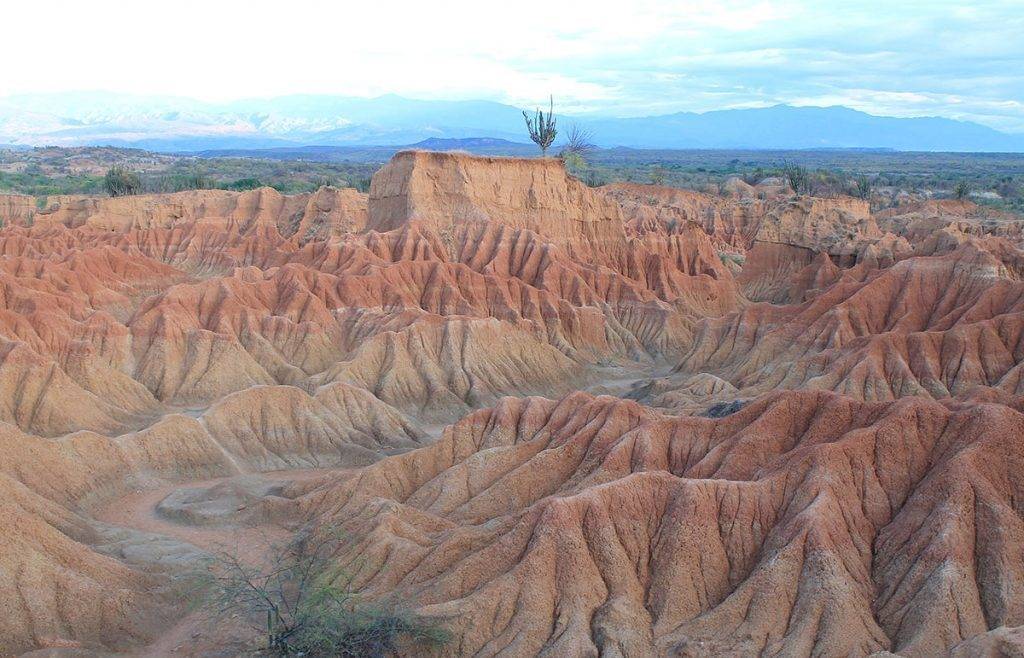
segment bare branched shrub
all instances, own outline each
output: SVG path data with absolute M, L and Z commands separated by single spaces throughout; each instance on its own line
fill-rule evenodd
M 562 155 L 575 153 L 581 156 L 585 156 L 596 149 L 593 139 L 593 131 L 583 128 L 577 124 L 573 124 L 570 128 L 565 145 L 561 151 Z
M 586 129 L 582 128 L 577 124 L 573 124 L 570 129 L 567 140 L 559 155 L 567 171 L 582 178 L 588 168 L 587 155 L 597 148 L 593 143 L 593 133 Z
M 335 656 L 348 658 L 392 655 L 402 647 L 428 648 L 447 642 L 448 633 L 431 622 L 397 606 L 376 605 L 361 599 L 352 589 L 352 578 L 335 566 L 344 542 L 338 532 L 327 532 L 316 535 L 306 535 L 289 544 L 272 548 L 266 564 L 256 566 L 244 560 L 235 552 L 225 551 L 215 554 L 198 580 L 206 596 L 204 605 L 213 622 L 235 617 L 245 620 L 255 631 L 264 635 L 268 653 L 279 656 Z

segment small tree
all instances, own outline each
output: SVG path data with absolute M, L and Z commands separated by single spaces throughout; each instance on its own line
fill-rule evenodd
M 138 194 L 141 192 L 142 184 L 138 175 L 122 166 L 116 165 L 108 170 L 104 178 L 104 187 L 108 194 L 113 197 Z
M 954 189 L 954 195 L 957 200 L 962 200 L 970 196 L 971 189 L 969 184 L 967 181 L 961 180 L 956 185 Z
M 546 152 L 553 142 L 557 134 L 556 125 L 556 121 L 553 114 L 553 95 L 550 100 L 549 112 L 546 116 L 541 109 L 537 108 L 535 117 L 531 117 L 525 110 L 523 114 L 532 142 L 533 141 L 541 148 L 542 156 L 546 156 Z
M 338 187 L 337 181 L 331 177 L 326 175 L 322 175 L 313 178 L 312 183 L 315 191 L 325 187 L 330 187 L 334 188 Z
M 289 544 L 272 548 L 268 563 L 263 566 L 251 565 L 232 552 L 223 552 L 214 556 L 205 572 L 199 575 L 200 584 L 207 593 L 205 606 L 213 622 L 237 615 L 251 623 L 252 630 L 265 634 L 268 653 L 278 656 L 327 656 L 349 658 L 392 655 L 406 642 L 421 646 L 436 646 L 447 641 L 449 633 L 425 619 L 393 606 L 378 606 L 362 601 L 351 587 L 351 578 L 337 569 L 334 564 L 343 546 L 339 532 L 327 531 L 316 536 L 303 536 Z
M 245 177 L 223 185 L 224 189 L 235 191 L 246 191 L 260 188 L 264 186 L 265 184 L 257 178 L 251 177 Z

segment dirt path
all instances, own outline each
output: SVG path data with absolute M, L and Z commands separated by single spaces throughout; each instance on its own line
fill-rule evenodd
M 195 525 L 166 518 L 157 511 L 157 506 L 170 495 L 187 490 L 211 489 L 220 485 L 231 485 L 232 481 L 255 477 L 273 483 L 286 483 L 319 478 L 329 474 L 343 477 L 350 472 L 346 469 L 313 469 L 262 473 L 256 476 L 244 475 L 181 483 L 135 492 L 111 501 L 94 511 L 93 518 L 102 523 L 170 538 L 207 552 L 228 551 L 253 564 L 265 561 L 272 546 L 290 540 L 292 532 L 276 524 L 264 523 L 259 525 L 227 523 L 212 525 Z M 205 615 L 200 612 L 186 613 L 152 643 L 133 654 L 146 657 L 169 656 L 198 656 L 237 655 L 237 649 L 224 648 L 238 645 L 249 634 L 240 623 L 237 628 L 212 627 Z

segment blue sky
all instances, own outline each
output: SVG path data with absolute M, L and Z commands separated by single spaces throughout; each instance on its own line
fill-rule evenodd
M 762 106 L 774 104 L 843 105 L 878 114 L 901 116 L 935 115 L 976 121 L 1004 130 L 1024 133 L 1024 0 L 964 3 L 903 1 L 869 2 L 749 1 L 500 3 L 460 0 L 438 3 L 392 1 L 345 3 L 322 0 L 256 1 L 215 0 L 162 3 L 34 0 L 5 7 L 5 39 L 0 41 L 0 56 L 7 63 L 0 72 L 0 96 L 24 93 L 93 90 L 184 96 L 214 101 L 304 93 L 366 96 L 393 93 L 420 98 L 483 98 L 530 106 L 554 92 L 563 110 L 621 116 Z

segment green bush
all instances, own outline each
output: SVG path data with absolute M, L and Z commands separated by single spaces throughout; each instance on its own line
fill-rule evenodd
M 853 190 L 853 196 L 863 199 L 870 199 L 873 187 L 871 180 L 865 176 L 859 176 L 856 180 Z
M 244 191 L 256 189 L 265 186 L 258 178 L 248 177 L 244 178 L 238 179 L 230 183 L 223 185 L 224 189 L 235 191 Z
M 359 177 L 353 180 L 351 184 L 356 189 L 360 192 L 368 194 L 372 180 L 372 176 L 365 176 L 363 177 Z
M 299 613 L 300 624 L 295 632 L 284 638 L 284 645 L 277 651 L 282 655 L 325 656 L 352 658 L 394 655 L 405 643 L 423 646 L 441 645 L 449 639 L 445 631 L 406 612 L 390 609 L 348 605 L 344 592 L 319 591 L 315 594 Z
M 138 174 L 120 166 L 114 166 L 109 169 L 104 178 L 104 188 L 109 195 L 114 197 L 138 194 L 142 191 L 142 184 Z
M 248 620 L 254 630 L 264 635 L 266 652 L 278 656 L 339 657 L 346 658 L 393 655 L 400 647 L 432 648 L 446 642 L 449 634 L 430 620 L 398 607 L 365 602 L 352 588 L 352 579 L 334 566 L 343 544 L 339 533 L 327 530 L 316 535 L 304 535 L 292 543 L 272 548 L 264 566 L 254 566 L 230 551 L 215 555 L 198 579 L 206 594 L 205 605 L 212 622 L 224 621 L 236 616 Z

